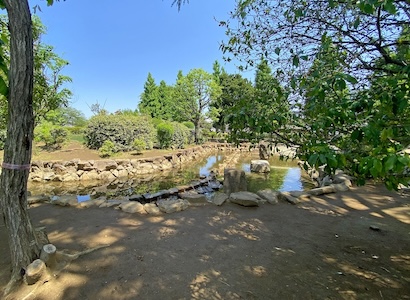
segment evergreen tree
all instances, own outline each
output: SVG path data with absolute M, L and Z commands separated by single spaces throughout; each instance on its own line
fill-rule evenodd
M 144 91 L 141 95 L 140 98 L 140 102 L 138 106 L 140 113 L 148 115 L 152 117 L 152 118 L 156 118 L 158 114 L 160 107 L 158 91 L 158 86 L 157 86 L 153 77 L 151 73 L 148 73 L 147 79 L 144 85 Z

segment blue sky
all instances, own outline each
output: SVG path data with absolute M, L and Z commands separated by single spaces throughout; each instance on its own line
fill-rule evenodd
M 214 20 L 226 20 L 230 11 L 234 9 L 235 0 L 192 0 L 179 11 L 175 6 L 171 7 L 172 0 L 123 0 L 119 1 L 97 0 L 68 0 L 64 2 L 55 2 L 53 6 L 47 7 L 44 0 L 29 0 L 31 7 L 39 3 L 41 10 L 36 12 L 47 28 L 47 32 L 42 41 L 55 47 L 55 52 L 71 63 L 62 73 L 73 78 L 73 83 L 68 86 L 74 94 L 71 105 L 83 112 L 88 118 L 92 115 L 89 106 L 97 101 L 111 113 L 119 109 L 136 109 L 149 71 L 158 83 L 163 79 L 169 84 L 174 84 L 179 69 L 185 74 L 195 68 L 201 68 L 211 73 L 213 63 L 216 59 L 230 73 L 238 73 L 233 63 L 225 64 L 222 58 L 223 54 L 219 49 L 220 42 L 225 39 L 224 29 Z

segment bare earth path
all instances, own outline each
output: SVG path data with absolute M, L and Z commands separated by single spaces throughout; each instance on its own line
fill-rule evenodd
M 46 227 L 51 241 L 60 249 L 78 251 L 106 244 L 110 246 L 81 257 L 73 262 L 50 281 L 32 286 L 24 286 L 7 299 L 245 299 L 410 299 L 410 196 L 390 192 L 379 186 L 368 185 L 349 192 L 314 198 L 297 206 L 284 203 L 273 205 L 267 204 L 258 208 L 245 208 L 229 203 L 219 207 L 209 205 L 192 208 L 182 212 L 154 217 L 129 214 L 108 208 L 79 209 L 42 204 L 31 207 L 30 211 L 34 224 Z M 0 223 L 0 290 L 8 280 L 9 258 L 3 223 Z

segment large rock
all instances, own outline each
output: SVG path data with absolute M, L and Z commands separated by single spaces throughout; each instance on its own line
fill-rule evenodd
M 336 191 L 335 187 L 333 185 L 331 186 L 327 186 L 311 189 L 310 191 L 306 192 L 311 195 L 316 196 L 322 195 L 324 194 L 335 193 Z
M 251 172 L 260 173 L 266 173 L 270 172 L 270 165 L 268 161 L 266 160 L 251 160 L 250 167 Z
M 270 152 L 269 154 L 267 147 L 263 144 L 260 144 L 259 147 L 259 156 L 261 160 L 268 160 L 270 156 Z
M 220 206 L 230 197 L 226 194 L 221 192 L 216 192 L 213 196 L 211 200 L 213 204 L 218 205 L 216 206 Z
M 76 196 L 74 195 L 64 195 L 62 196 L 55 196 L 51 197 L 51 203 L 56 205 L 63 206 L 76 206 L 78 205 L 78 201 Z
M 161 213 L 161 212 L 158 206 L 154 203 L 148 203 L 143 205 L 146 212 L 151 215 L 160 215 Z
M 124 202 L 118 206 L 118 208 L 125 212 L 130 213 L 135 213 L 146 214 L 146 212 L 143 205 L 141 203 L 134 201 L 127 201 L 129 202 Z
M 189 203 L 187 200 L 179 199 L 169 199 L 167 200 L 161 200 L 157 201 L 157 204 L 160 210 L 165 213 L 171 213 L 185 210 L 186 209 L 189 207 Z
M 229 194 L 241 191 L 246 191 L 247 189 L 247 184 L 244 170 L 240 170 L 232 168 L 227 168 L 225 169 L 224 170 L 224 184 L 223 182 L 224 191 L 228 196 Z
M 273 204 L 277 204 L 278 202 L 278 196 L 279 192 L 271 190 L 272 189 L 263 189 L 265 190 L 258 191 L 257 194 L 259 196 L 263 199 L 265 199 L 268 203 Z
M 243 191 L 241 192 L 231 193 L 229 197 L 230 202 L 244 206 L 249 207 L 251 207 L 258 206 L 264 202 L 258 195 L 250 192 Z
M 186 200 L 191 204 L 203 204 L 208 202 L 206 197 L 205 194 L 191 193 L 189 192 L 179 193 L 179 197 Z
M 281 192 L 278 194 L 278 198 L 279 200 L 288 202 L 294 205 L 298 204 L 301 201 L 296 197 L 292 196 L 290 192 Z

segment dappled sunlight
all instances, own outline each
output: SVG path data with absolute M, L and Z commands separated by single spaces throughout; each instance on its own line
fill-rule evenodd
M 208 299 L 213 300 L 236 299 L 242 299 L 244 298 L 234 292 L 230 291 L 225 292 L 226 289 L 222 287 L 224 285 L 229 288 L 231 286 L 226 278 L 222 276 L 221 272 L 214 269 L 210 269 L 210 270 L 202 272 L 196 275 L 194 279 L 190 283 L 191 295 L 191 299 L 199 300 Z
M 360 266 L 356 266 L 351 263 L 347 261 L 339 261 L 338 259 L 326 256 L 324 256 L 323 261 L 329 264 L 334 265 L 339 271 L 339 275 L 353 275 L 366 280 L 379 287 L 390 288 L 398 289 L 404 287 L 397 280 L 393 280 L 374 271 L 366 270 Z M 381 271 L 384 271 L 384 268 L 380 268 Z
M 343 203 L 348 207 L 355 210 L 369 210 L 369 207 L 363 204 L 359 201 L 353 198 L 349 197 L 342 197 Z
M 145 219 L 149 222 L 154 224 L 163 222 L 165 219 L 164 217 L 156 216 L 150 216 Z
M 247 273 L 256 277 L 262 277 L 267 275 L 267 269 L 265 267 L 261 266 L 245 266 L 244 269 Z
M 252 220 L 238 222 L 234 225 L 232 225 L 222 231 L 226 233 L 226 234 L 231 235 L 240 236 L 245 238 L 249 240 L 256 241 L 260 240 L 260 237 L 256 235 L 256 233 L 262 231 L 266 230 L 267 229 L 263 227 L 263 223 L 259 220 L 255 219 L 250 219 Z
M 278 247 L 274 247 L 274 250 L 273 248 L 272 252 L 275 256 L 286 255 L 286 254 L 289 255 L 289 254 L 292 255 L 296 254 L 295 251 L 294 251 L 290 249 L 286 249 Z
M 142 279 L 138 279 L 130 281 L 126 279 L 118 279 L 117 281 L 109 282 L 101 282 L 101 289 L 98 293 L 98 299 L 131 299 L 130 297 L 132 294 L 132 298 L 136 299 L 142 291 L 144 284 Z
M 218 211 L 213 217 L 209 218 L 208 224 L 211 226 L 218 226 L 226 224 L 230 221 L 235 220 L 237 219 L 232 211 L 227 211 L 223 210 L 225 211 Z
M 397 207 L 385 209 L 382 210 L 382 212 L 396 219 L 401 222 L 406 224 L 410 224 L 410 206 L 406 206 L 408 207 Z
M 178 232 L 179 231 L 173 228 L 167 227 L 162 227 L 158 229 L 158 239 L 168 238 L 173 236 L 177 234 Z
M 42 225 L 53 225 L 58 223 L 58 220 L 54 218 L 47 218 L 40 221 L 41 226 Z
M 124 218 L 120 218 L 118 222 L 119 225 L 128 226 L 138 227 L 143 225 L 144 223 L 141 221 L 136 219 Z
M 213 238 L 212 239 L 220 241 L 224 240 L 228 240 L 229 239 L 225 236 L 224 236 L 217 234 L 209 234 L 209 237 Z
M 410 271 L 410 255 L 394 255 L 396 256 L 391 256 L 390 259 L 393 262 L 399 265 L 400 265 L 400 267 L 406 270 Z M 408 281 L 410 281 L 410 278 L 408 278 Z
M 370 215 L 378 218 L 383 218 L 385 217 L 380 214 L 376 212 L 371 212 Z

